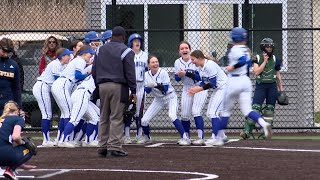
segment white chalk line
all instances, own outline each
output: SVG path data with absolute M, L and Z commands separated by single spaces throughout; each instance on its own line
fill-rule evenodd
M 42 176 L 36 177 L 39 178 L 47 178 L 51 177 L 68 172 L 75 171 L 89 171 L 108 172 L 124 172 L 143 173 L 162 173 L 173 174 L 177 174 L 194 175 L 203 176 L 205 177 L 197 178 L 192 178 L 187 180 L 209 180 L 214 179 L 219 177 L 218 175 L 212 174 L 203 173 L 195 172 L 174 171 L 163 171 L 145 170 L 133 170 L 115 169 L 34 169 L 29 171 L 40 171 L 57 171 L 59 172 L 52 173 Z
M 319 153 L 320 151 L 320 150 L 316 150 L 300 149 L 289 149 L 273 148 L 265 148 L 249 147 L 233 147 L 225 146 L 221 148 L 230 149 L 237 149 L 252 150 L 258 150 L 273 151 L 278 151 L 293 152 L 315 152 Z

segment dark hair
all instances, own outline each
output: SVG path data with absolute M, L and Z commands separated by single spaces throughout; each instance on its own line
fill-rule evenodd
M 150 54 L 147 61 L 149 65 L 150 62 L 150 59 L 155 57 L 156 58 L 158 59 L 157 56 L 151 54 L 151 56 Z
M 203 52 L 199 50 L 196 50 L 194 51 L 189 55 L 194 57 L 196 58 L 205 59 L 206 59 L 206 58 L 203 53 Z
M 180 45 L 183 44 L 187 44 L 190 50 L 191 50 L 191 46 L 190 43 L 189 43 L 186 41 L 181 41 L 178 46 L 178 50 L 180 50 Z
M 78 40 L 73 40 L 70 45 L 69 50 L 73 51 L 73 48 L 76 48 L 77 44 L 82 41 Z
M 76 54 L 75 57 L 79 55 L 80 52 L 91 48 L 91 47 L 87 45 L 83 45 L 85 46 L 82 46 Z

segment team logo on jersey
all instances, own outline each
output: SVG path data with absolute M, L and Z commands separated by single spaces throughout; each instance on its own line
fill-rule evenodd
M 14 68 L 11 64 L 10 68 L 13 69 Z
M 10 72 L 2 71 L 0 71 L 0 76 L 8 77 L 13 78 L 14 78 L 14 73 Z

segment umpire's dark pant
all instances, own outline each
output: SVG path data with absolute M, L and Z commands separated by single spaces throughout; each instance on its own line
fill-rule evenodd
M 111 82 L 107 82 L 105 83 L 99 84 L 99 92 L 101 104 L 100 109 L 100 113 L 101 113 L 99 125 L 99 131 L 98 129 L 100 139 L 99 142 L 99 150 L 118 150 L 116 151 L 122 150 L 122 145 L 120 140 L 121 140 L 124 128 L 123 115 L 125 104 L 121 102 L 121 98 L 122 92 L 121 94 L 122 85 L 117 83 Z
M 276 82 L 274 83 L 256 83 L 255 92 L 254 90 L 253 104 L 258 104 L 262 105 L 265 100 L 266 100 L 266 104 L 269 104 L 275 106 L 276 101 L 278 96 L 277 84 Z

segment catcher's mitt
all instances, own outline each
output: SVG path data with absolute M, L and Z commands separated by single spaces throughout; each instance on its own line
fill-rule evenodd
M 278 97 L 277 101 L 279 105 L 288 105 L 289 104 L 289 100 L 287 94 L 286 96 L 285 92 L 280 91 L 278 95 Z
M 123 115 L 125 116 L 123 118 L 125 123 L 128 123 L 126 122 L 130 121 L 130 124 L 133 120 L 133 118 L 131 118 L 135 115 L 136 111 L 136 102 L 134 101 L 134 97 L 132 96 L 130 96 L 129 102 L 126 104 Z
M 34 143 L 30 137 L 24 138 L 26 137 L 22 138 L 22 145 L 28 149 L 32 155 L 36 155 L 37 153 L 37 147 Z

